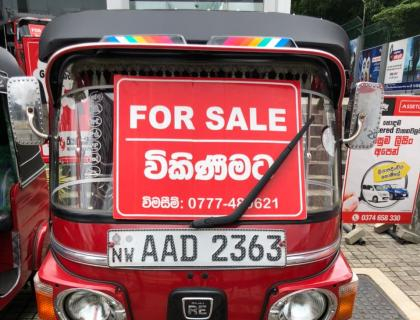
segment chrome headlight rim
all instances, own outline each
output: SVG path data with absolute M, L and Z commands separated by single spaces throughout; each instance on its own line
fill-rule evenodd
M 293 296 L 298 294 L 305 293 L 313 291 L 323 294 L 326 299 L 327 305 L 326 309 L 323 314 L 318 320 L 331 320 L 334 316 L 337 310 L 338 306 L 338 300 L 336 294 L 330 290 L 321 288 L 306 288 L 308 289 L 303 289 L 292 292 L 280 298 L 273 303 L 270 308 L 267 317 L 269 317 L 271 310 L 275 307 L 282 304 L 284 305 L 287 300 Z
M 103 292 L 95 290 L 83 288 L 70 288 L 72 289 L 67 289 L 60 292 L 57 296 L 55 300 L 54 307 L 58 317 L 61 320 L 70 320 L 66 313 L 64 304 L 67 298 L 69 298 L 72 294 L 79 293 L 83 292 L 92 294 L 92 293 L 100 296 L 106 300 L 115 312 L 115 316 L 116 316 L 115 320 L 127 320 L 125 309 L 121 302 L 109 295 Z

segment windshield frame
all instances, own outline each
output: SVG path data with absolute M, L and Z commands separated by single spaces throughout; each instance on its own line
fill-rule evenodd
M 220 52 L 224 54 L 250 53 L 251 52 L 258 54 L 263 53 L 280 53 L 284 55 L 299 56 L 308 55 L 314 58 L 320 57 L 332 63 L 337 69 L 329 68 L 339 79 L 344 80 L 344 70 L 339 60 L 330 54 L 319 50 L 308 49 L 288 48 L 281 50 L 254 48 L 245 48 L 195 45 L 193 46 L 188 45 L 184 46 L 174 45 L 142 45 L 100 44 L 97 43 L 72 46 L 61 50 L 52 56 L 47 66 L 46 73 L 46 81 L 50 104 L 50 127 L 53 133 L 53 137 L 50 142 L 50 190 L 54 190 L 58 185 L 53 181 L 57 181 L 58 155 L 58 142 L 57 137 L 60 102 L 60 90 L 62 83 L 65 66 L 75 59 L 92 56 L 92 49 L 111 49 L 130 49 L 128 52 L 131 53 L 131 49 L 142 49 L 148 54 L 150 49 L 157 50 L 172 50 L 184 52 L 194 50 L 214 52 Z M 75 210 L 64 207 L 52 201 L 52 206 L 57 215 L 73 220 L 95 222 L 124 223 L 124 221 L 115 220 L 108 213 L 102 210 L 90 209 L 81 209 Z M 302 221 L 288 220 L 240 221 L 241 224 L 266 224 L 274 223 L 278 224 L 311 223 L 319 221 L 325 221 L 340 214 L 340 205 L 339 201 L 331 211 L 322 211 L 322 214 L 316 213 L 308 213 L 308 218 Z M 341 81 L 336 96 L 332 98 L 336 116 L 337 129 L 334 132 L 337 138 L 341 136 L 341 130 L 337 130 L 341 125 L 341 101 L 343 97 L 344 87 L 345 81 Z M 341 185 L 340 174 L 340 166 L 336 164 L 341 160 L 341 153 L 337 151 L 335 161 L 334 169 L 335 183 L 338 187 L 338 193 L 342 192 L 339 187 Z M 176 220 L 175 223 L 185 224 L 189 221 L 180 221 Z M 145 220 L 129 220 L 133 222 L 146 222 Z M 155 223 L 158 221 L 148 220 L 147 223 Z M 171 221 L 166 220 L 158 222 L 163 223 L 168 223 Z M 88 50 L 87 55 L 83 51 Z M 336 196 L 340 197 L 340 193 Z

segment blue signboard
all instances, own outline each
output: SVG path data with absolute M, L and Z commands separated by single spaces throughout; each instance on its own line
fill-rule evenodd
M 367 49 L 362 51 L 359 58 L 358 67 L 359 72 L 358 73 L 358 81 L 379 82 L 379 77 L 380 71 L 382 50 L 382 46 L 380 46 Z

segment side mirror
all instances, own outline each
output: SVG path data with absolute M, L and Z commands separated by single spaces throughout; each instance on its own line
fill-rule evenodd
M 7 93 L 9 114 L 15 141 L 19 144 L 26 145 L 39 145 L 45 142 L 48 137 L 48 112 L 46 106 L 42 104 L 41 91 L 38 80 L 33 77 L 13 77 L 8 80 L 7 85 Z
M 351 115 L 349 127 L 344 131 L 349 132 L 348 138 L 343 139 L 343 142 L 347 144 L 350 149 L 368 149 L 373 147 L 378 132 L 383 109 L 383 105 L 384 97 L 382 84 L 366 82 L 361 82 L 356 84 L 353 107 L 350 104 L 350 109 Z

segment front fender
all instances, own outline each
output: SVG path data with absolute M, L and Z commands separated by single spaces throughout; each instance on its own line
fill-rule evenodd
M 34 241 L 33 260 L 33 270 L 37 270 L 39 269 L 44 258 L 46 254 L 46 250 L 49 245 L 49 237 L 47 236 L 49 233 L 48 221 L 43 221 L 38 227 L 36 232 Z

